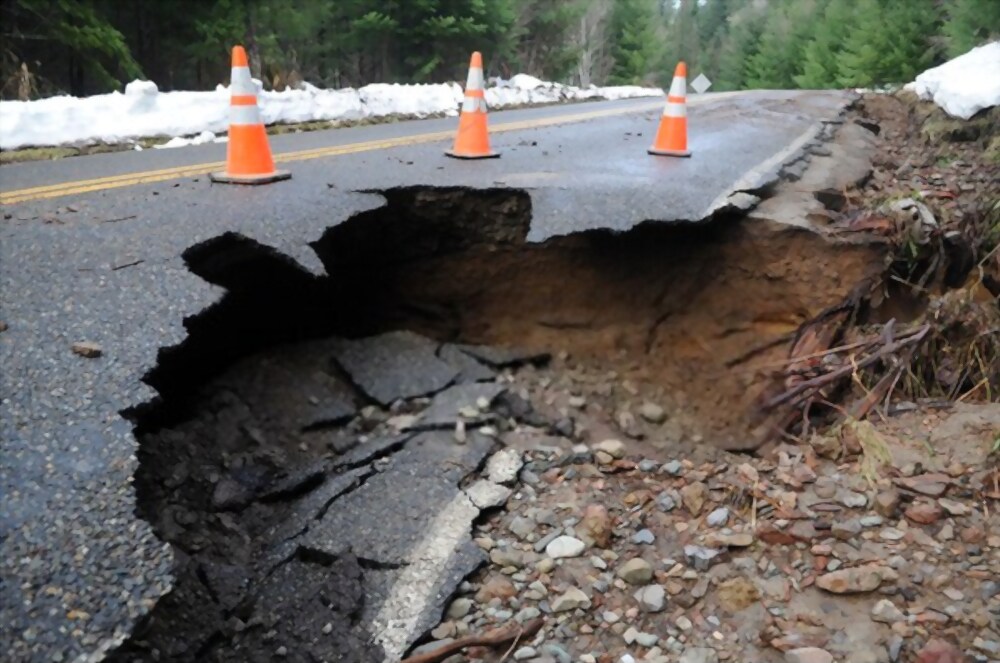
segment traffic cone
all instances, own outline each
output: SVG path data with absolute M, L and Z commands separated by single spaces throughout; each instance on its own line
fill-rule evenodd
M 653 145 L 648 151 L 651 155 L 682 157 L 690 157 L 691 153 L 687 148 L 686 77 L 686 66 L 685 62 L 680 62 L 676 68 L 659 128 Z
M 250 73 L 246 52 L 242 46 L 234 46 L 232 57 L 230 121 L 226 168 L 225 172 L 213 173 L 209 177 L 215 182 L 241 184 L 264 184 L 291 178 L 290 172 L 276 170 L 265 129 L 257 102 L 257 90 Z
M 458 131 L 452 150 L 445 152 L 449 156 L 462 159 L 496 158 L 501 155 L 490 150 L 487 122 L 487 109 L 484 88 L 484 78 L 481 53 L 473 52 L 471 60 Z

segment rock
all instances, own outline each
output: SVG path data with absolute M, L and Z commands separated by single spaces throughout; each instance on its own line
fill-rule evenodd
M 704 483 L 700 482 L 695 482 L 685 486 L 680 489 L 683 504 L 693 516 L 699 515 L 707 498 L 708 491 Z
M 964 593 L 957 589 L 949 587 L 942 590 L 942 593 L 951 600 L 957 602 L 962 602 L 965 598 Z
M 473 605 L 473 600 L 466 598 L 458 598 L 453 601 L 449 607 L 447 613 L 448 618 L 454 620 L 462 619 L 469 614 Z
M 840 502 L 845 506 L 849 508 L 859 509 L 867 506 L 868 500 L 864 494 L 848 491 L 843 494 L 840 498 Z
M 569 611 L 581 608 L 585 609 L 590 607 L 591 601 L 584 592 L 577 588 L 572 587 L 564 593 L 551 602 L 551 610 L 556 613 Z
M 917 654 L 912 663 L 965 663 L 967 660 L 962 651 L 952 644 L 946 641 L 936 638 L 932 638 Z
M 651 423 L 655 424 L 659 424 L 666 420 L 666 413 L 662 407 L 653 403 L 645 402 L 640 408 L 639 413 L 642 418 Z
M 656 646 L 658 639 L 658 635 L 642 632 L 638 632 L 635 637 L 635 642 L 643 647 L 650 648 Z
M 489 580 L 479 589 L 475 595 L 476 601 L 481 604 L 485 604 L 494 598 L 498 598 L 504 601 L 518 594 L 512 582 L 505 577 L 494 577 Z
M 597 451 L 605 453 L 614 459 L 620 459 L 624 457 L 626 452 L 626 448 L 624 443 L 617 439 L 607 439 L 598 443 L 595 447 Z
M 656 584 L 652 584 L 641 588 L 635 592 L 634 596 L 640 607 L 643 612 L 652 613 L 656 613 L 662 611 L 665 606 L 665 599 L 666 595 L 663 586 Z
M 836 481 L 830 477 L 824 477 L 817 478 L 813 490 L 817 497 L 824 499 L 830 499 L 834 498 L 837 492 L 838 488 Z
M 716 527 L 723 527 L 727 524 L 729 517 L 729 509 L 725 507 L 720 507 L 720 508 L 713 510 L 707 517 L 706 521 L 709 526 Z
M 863 528 L 877 527 L 883 524 L 884 520 L 882 516 L 878 515 L 868 515 L 860 518 L 859 522 Z
M 97 358 L 103 355 L 103 348 L 97 343 L 83 341 L 85 342 L 77 342 L 72 344 L 71 348 L 74 353 L 82 357 L 89 358 Z
M 729 579 L 720 584 L 716 591 L 720 605 L 733 612 L 738 612 L 745 609 L 760 600 L 760 592 L 756 585 L 746 577 L 738 576 Z
M 612 522 L 606 507 L 599 504 L 591 504 L 586 507 L 582 518 L 576 529 L 581 532 L 597 546 L 601 548 L 608 548 L 611 542 Z
M 688 563 L 692 567 L 697 570 L 704 571 L 708 570 L 715 562 L 721 552 L 720 550 L 690 544 L 684 546 L 684 553 Z
M 620 615 L 612 611 L 606 611 L 602 613 L 602 619 L 609 624 L 614 624 L 620 621 L 621 618 Z
M 675 621 L 675 625 L 682 631 L 688 631 L 693 628 L 693 624 L 690 619 L 685 616 L 681 615 Z
M 835 538 L 846 541 L 852 540 L 858 536 L 862 530 L 861 522 L 857 519 L 852 518 L 844 521 L 838 521 L 833 524 L 831 528 L 831 533 Z
M 558 537 L 549 543 L 545 549 L 547 555 L 554 559 L 577 557 L 581 555 L 586 548 L 586 544 L 580 540 L 570 536 L 563 535 Z
M 600 465 L 608 465 L 614 461 L 614 458 L 609 454 L 603 451 L 596 451 L 594 455 L 595 461 Z
M 815 647 L 806 647 L 790 650 L 785 653 L 785 659 L 786 663 L 833 663 L 834 659 L 832 655 L 825 650 Z
M 657 462 L 647 459 L 643 459 L 639 464 L 639 470 L 643 472 L 652 472 L 657 469 Z
M 902 611 L 897 608 L 889 599 L 881 599 L 875 605 L 872 610 L 872 619 L 877 622 L 885 623 L 890 625 L 901 621 L 906 618 Z
M 932 524 L 938 521 L 942 517 L 944 510 L 937 502 L 919 501 L 912 504 L 905 510 L 904 514 L 908 520 L 920 524 Z
M 519 538 L 523 540 L 527 539 L 531 534 L 535 533 L 536 528 L 536 524 L 533 520 L 523 516 L 516 516 L 511 522 L 508 529 Z
M 879 533 L 879 538 L 886 541 L 898 541 L 904 538 L 906 533 L 898 529 L 889 527 L 882 529 Z
M 742 548 L 751 546 L 754 541 L 753 534 L 749 532 L 727 533 L 717 533 L 713 532 L 708 534 L 705 538 L 706 544 L 712 548 Z
M 681 462 L 677 460 L 673 460 L 664 464 L 660 467 L 660 471 L 672 476 L 679 476 L 683 470 L 683 466 Z
M 637 585 L 647 584 L 651 579 L 653 574 L 653 570 L 650 564 L 641 558 L 633 558 L 621 566 L 618 570 L 617 575 L 630 584 Z
M 642 529 L 634 534 L 632 538 L 633 543 L 641 545 L 650 545 L 654 543 L 655 537 L 651 530 L 647 529 Z
M 446 622 L 439 625 L 431 631 L 431 636 L 438 640 L 453 638 L 456 634 L 456 627 L 454 622 Z
M 922 474 L 911 477 L 902 477 L 895 480 L 897 484 L 913 492 L 932 497 L 939 497 L 947 490 L 947 486 L 951 483 L 951 479 L 947 475 L 941 474 Z
M 525 646 L 521 647 L 514 652 L 513 656 L 515 660 L 526 660 L 534 658 L 537 656 L 537 651 L 533 647 Z
M 719 658 L 717 652 L 713 649 L 702 647 L 687 647 L 684 651 L 677 663 L 719 663 Z
M 971 508 L 967 505 L 961 502 L 945 498 L 941 498 L 937 501 L 939 505 L 952 516 L 964 516 L 971 513 Z
M 507 548 L 494 548 L 490 553 L 490 558 L 493 563 L 501 567 L 506 567 L 521 568 L 525 565 L 523 552 Z
M 898 492 L 894 490 L 880 491 L 876 496 L 874 504 L 875 511 L 882 516 L 888 518 L 893 517 L 900 503 L 900 497 Z
M 638 635 L 639 635 L 639 631 L 635 627 L 629 626 L 622 635 L 623 640 L 629 645 L 634 644 Z
M 660 511 L 669 512 L 676 508 L 677 500 L 668 493 L 664 492 L 659 495 L 656 499 L 656 503 Z
M 510 448 L 505 448 L 490 457 L 486 465 L 486 476 L 492 483 L 507 484 L 514 482 L 517 478 L 518 473 L 523 466 L 523 459 L 520 451 Z
M 822 575 L 816 581 L 816 586 L 831 593 L 840 594 L 859 593 L 873 591 L 881 585 L 883 578 L 883 569 L 876 566 L 863 566 L 854 568 L 844 569 Z

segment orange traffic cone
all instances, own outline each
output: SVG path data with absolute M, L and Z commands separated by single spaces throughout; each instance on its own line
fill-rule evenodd
M 214 182 L 242 184 L 263 184 L 291 178 L 290 172 L 276 170 L 265 129 L 257 102 L 256 87 L 252 80 L 245 51 L 242 46 L 235 46 L 232 53 L 231 95 L 229 135 L 226 170 L 220 173 L 213 173 L 209 176 Z
M 680 62 L 676 68 L 659 128 L 653 146 L 647 151 L 651 154 L 661 156 L 690 157 L 691 153 L 687 148 L 686 89 L 686 66 L 685 62 Z
M 484 90 L 484 78 L 481 53 L 473 52 L 471 60 L 458 131 L 452 150 L 445 153 L 453 158 L 467 159 L 496 158 L 501 155 L 490 150 L 487 122 L 487 109 Z

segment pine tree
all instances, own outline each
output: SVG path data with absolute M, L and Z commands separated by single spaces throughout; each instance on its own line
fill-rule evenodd
M 816 25 L 813 38 L 804 48 L 803 55 L 802 73 L 795 76 L 794 81 L 799 88 L 822 89 L 834 87 L 838 84 L 838 77 L 837 59 L 843 43 L 853 28 L 853 0 L 831 0 L 824 10 L 821 21 Z
M 1000 36 L 1000 0 L 950 0 L 946 5 L 947 19 L 942 30 L 947 40 L 947 51 L 949 56 L 954 57 L 962 54 L 992 38 Z
M 715 82 L 718 90 L 739 90 L 745 87 L 748 79 L 750 59 L 759 51 L 761 35 L 764 28 L 764 16 L 755 12 L 749 12 L 734 18 L 727 38 L 723 44 L 720 56 L 718 78 Z
M 612 84 L 632 84 L 641 82 L 644 77 L 651 72 L 656 53 L 654 26 L 655 14 L 650 0 L 618 0 L 611 15 L 610 36 L 614 63 L 609 80 Z

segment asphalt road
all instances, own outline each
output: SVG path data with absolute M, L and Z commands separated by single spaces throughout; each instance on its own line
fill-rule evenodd
M 0 333 L 0 486 L 5 504 L 0 517 L 0 620 L 4 625 L 1 646 L 11 661 L 100 660 L 100 653 L 116 646 L 171 585 L 169 550 L 136 515 L 131 480 L 137 465 L 132 427 L 118 413 L 156 397 L 141 377 L 156 364 L 159 351 L 185 340 L 184 320 L 218 301 L 223 291 L 190 273 L 181 256 L 186 249 L 228 232 L 239 233 L 284 254 L 316 274 L 323 268 L 308 245 L 328 228 L 384 203 L 378 191 L 409 185 L 525 189 L 532 200 L 531 241 L 600 227 L 624 231 L 645 220 L 697 222 L 730 203 L 735 192 L 754 190 L 777 177 L 783 164 L 797 157 L 824 121 L 835 121 L 850 95 L 833 92 L 761 92 L 692 99 L 689 112 L 691 159 L 654 158 L 646 154 L 659 121 L 660 102 L 650 100 L 586 104 L 497 113 L 492 117 L 493 143 L 503 158 L 476 162 L 453 161 L 443 156 L 456 120 L 410 122 L 274 137 L 271 144 L 279 162 L 292 171 L 293 180 L 257 188 L 212 185 L 205 176 L 225 154 L 221 145 L 103 155 L 5 166 L 0 170 L 0 320 L 10 328 Z M 83 359 L 69 349 L 77 341 L 94 341 L 104 348 L 101 359 Z

